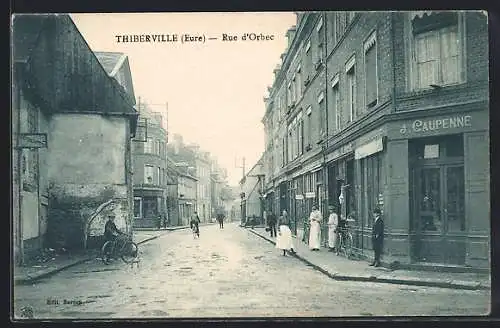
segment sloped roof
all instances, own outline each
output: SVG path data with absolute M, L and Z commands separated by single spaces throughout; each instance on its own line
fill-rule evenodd
M 113 76 L 115 75 L 119 68 L 126 58 L 127 57 L 124 53 L 118 52 L 94 52 L 98 60 L 103 67 L 107 73 L 108 75 Z
M 40 33 L 43 29 L 45 24 L 50 16 L 42 14 L 17 14 L 13 16 L 12 23 L 12 53 L 14 61 L 27 61 L 33 49 L 36 46 Z

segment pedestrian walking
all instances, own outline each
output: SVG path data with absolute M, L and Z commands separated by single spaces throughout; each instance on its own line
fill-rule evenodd
M 276 248 L 283 250 L 283 256 L 286 256 L 286 250 L 289 250 L 295 254 L 293 242 L 292 235 L 289 225 L 290 225 L 290 221 L 287 215 L 282 215 L 279 220 L 278 235 L 276 239 Z M 286 213 L 286 211 L 283 212 Z
M 274 211 L 270 211 L 267 217 L 267 220 L 270 232 L 270 236 L 273 237 L 277 237 L 277 228 L 276 230 L 277 220 L 276 215 L 272 212 Z
M 309 220 L 310 224 L 309 239 L 309 246 L 310 250 L 315 251 L 319 251 L 320 247 L 321 235 L 320 224 L 322 220 L 321 212 L 318 210 L 318 206 L 317 205 L 313 205 L 311 214 L 310 215 Z
M 199 228 L 199 223 L 201 223 L 201 221 L 196 211 L 192 215 L 190 223 L 190 227 L 197 236 L 199 237 L 200 233 Z
M 382 264 L 380 262 L 380 258 L 382 251 L 383 247 L 384 231 L 384 224 L 383 220 L 381 216 L 381 211 L 379 208 L 375 208 L 373 212 L 374 218 L 374 222 L 372 230 L 372 244 L 374 252 L 374 261 L 369 265 L 372 266 L 378 267 Z
M 224 227 L 224 219 L 225 217 L 223 213 L 218 213 L 217 216 L 217 220 L 219 224 L 220 229 L 223 229 Z
M 338 228 L 338 224 L 339 222 L 337 213 L 335 212 L 336 208 L 334 206 L 330 206 L 329 208 L 329 212 L 328 225 L 328 241 L 329 251 L 335 251 L 336 246 L 337 244 Z

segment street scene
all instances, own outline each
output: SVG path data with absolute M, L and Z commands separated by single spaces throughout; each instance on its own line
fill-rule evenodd
M 11 152 L 12 174 L 12 297 L 11 320 L 80 319 L 310 317 L 487 316 L 491 308 L 488 14 L 481 11 L 324 11 L 308 12 L 41 14 L 12 15 Z
M 270 244 L 233 223 L 226 226 L 223 230 L 215 225 L 200 228 L 200 239 L 193 239 L 191 233 L 186 230 L 167 232 L 159 238 L 144 244 L 141 248 L 142 261 L 139 266 L 131 268 L 119 261 L 106 267 L 94 259 L 32 284 L 17 287 L 15 293 L 16 310 L 30 305 L 36 318 L 133 318 L 232 317 L 319 317 L 357 316 L 470 315 L 489 312 L 489 292 L 388 284 L 335 281 L 291 256 L 284 257 Z

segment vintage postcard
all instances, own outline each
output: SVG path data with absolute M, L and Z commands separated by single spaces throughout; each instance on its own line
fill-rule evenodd
M 488 315 L 490 311 L 490 210 L 488 13 L 480 11 L 313 11 L 301 12 L 18 14 L 12 16 L 12 148 L 12 320 L 82 319 L 273 318 Z

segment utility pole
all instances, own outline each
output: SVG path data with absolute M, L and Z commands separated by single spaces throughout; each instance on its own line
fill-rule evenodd
M 242 168 L 242 178 L 246 177 L 245 176 L 245 157 L 243 157 L 242 160 L 242 165 L 240 166 L 235 165 L 236 168 Z

